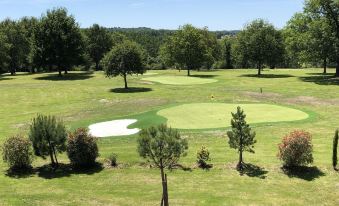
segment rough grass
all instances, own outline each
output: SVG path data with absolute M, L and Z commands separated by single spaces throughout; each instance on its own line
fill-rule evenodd
M 246 121 L 251 124 L 258 123 L 280 122 L 289 121 L 302 120 L 308 118 L 308 114 L 299 110 L 276 105 L 264 104 L 237 104 L 215 103 L 193 103 L 191 104 L 185 104 L 161 110 L 157 114 L 167 118 L 167 123 L 172 127 L 182 129 L 204 129 L 228 127 L 230 126 L 231 112 L 235 113 L 238 105 L 245 111 L 247 117 Z
M 73 130 L 78 127 L 85 127 L 93 123 L 132 116 L 141 115 L 144 120 L 139 126 L 149 126 L 155 121 L 152 117 L 158 118 L 156 122 L 165 121 L 163 117 L 158 116 L 151 112 L 175 105 L 210 101 L 211 95 L 215 95 L 214 102 L 240 104 L 248 103 L 275 104 L 312 112 L 316 114 L 312 121 L 283 122 L 278 124 L 255 125 L 257 143 L 255 147 L 256 154 L 244 154 L 245 162 L 253 164 L 252 169 L 241 176 L 234 168 L 238 158 L 238 153 L 227 146 L 226 129 L 202 131 L 182 131 L 182 136 L 188 139 L 189 143 L 188 155 L 180 160 L 180 164 L 193 170 L 178 170 L 168 171 L 170 205 L 329 205 L 338 205 L 339 187 L 338 182 L 339 174 L 333 171 L 331 164 L 332 143 L 334 131 L 339 125 L 339 105 L 331 100 L 339 98 L 338 93 L 339 85 L 335 79 L 321 74 L 322 70 L 264 70 L 265 78 L 257 78 L 250 74 L 256 74 L 256 70 L 231 70 L 193 73 L 219 80 L 212 84 L 182 86 L 157 84 L 148 85 L 142 84 L 141 76 L 128 77 L 130 87 L 138 88 L 142 87 L 151 88 L 149 92 L 117 93 L 111 89 L 123 87 L 123 80 L 119 78 L 107 79 L 102 72 L 91 73 L 72 73 L 66 77 L 60 78 L 55 74 L 38 74 L 32 75 L 20 74 L 16 76 L 0 75 L 0 144 L 8 136 L 19 132 L 26 134 L 31 119 L 36 113 L 53 114 L 63 118 L 69 130 Z M 150 169 L 138 155 L 136 149 L 136 135 L 124 137 L 105 138 L 99 140 L 100 162 L 104 164 L 105 160 L 112 152 L 117 153 L 120 166 L 116 169 L 98 167 L 90 170 L 73 171 L 69 168 L 66 154 L 59 155 L 59 161 L 65 165 L 59 170 L 51 174 L 46 166 L 50 161 L 36 158 L 33 165 L 35 169 L 24 174 L 14 174 L 7 171 L 7 167 L 0 158 L 0 205 L 159 205 L 161 196 L 161 182 L 159 170 Z M 282 170 L 280 161 L 276 158 L 277 144 L 281 141 L 281 137 L 294 129 L 304 129 L 312 133 L 314 148 L 314 163 L 312 167 L 293 172 Z M 213 168 L 208 171 L 195 169 L 196 152 L 204 144 L 211 153 Z M 331 102 L 331 104 L 311 104 L 305 101 L 289 101 L 301 96 L 313 98 L 323 102 Z M 156 71 L 159 75 L 168 76 L 185 75 L 185 72 L 169 71 Z M 264 94 L 277 94 L 274 98 L 249 95 L 260 92 L 261 87 Z
M 207 78 L 196 77 L 178 76 L 153 76 L 155 77 L 150 77 L 144 78 L 141 80 L 156 82 L 163 84 L 174 85 L 191 85 L 204 84 L 216 82 L 218 80 Z

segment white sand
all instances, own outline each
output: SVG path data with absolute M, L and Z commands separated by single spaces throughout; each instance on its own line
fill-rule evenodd
M 126 128 L 130 125 L 138 121 L 135 119 L 124 119 L 122 120 L 116 120 L 105 122 L 98 123 L 90 125 L 89 127 L 89 131 L 93 136 L 98 137 L 104 137 L 117 136 L 130 135 L 138 133 L 140 131 L 138 128 L 130 129 Z

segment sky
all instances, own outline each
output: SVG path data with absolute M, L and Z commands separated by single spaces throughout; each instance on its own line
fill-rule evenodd
M 237 30 L 243 28 L 244 25 L 254 19 L 262 18 L 270 22 L 278 28 L 282 28 L 295 12 L 300 12 L 303 8 L 303 0 L 0 0 L 0 20 L 7 18 L 18 19 L 24 16 L 32 16 L 39 17 L 49 9 L 60 7 L 65 7 L 76 19 L 82 28 L 91 26 L 94 22 L 106 27 L 121 27 L 125 28 L 138 27 L 148 27 L 156 29 L 176 29 L 181 25 L 189 23 L 200 28 L 206 26 L 211 30 Z

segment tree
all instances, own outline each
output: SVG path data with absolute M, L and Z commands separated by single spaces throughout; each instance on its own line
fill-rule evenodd
M 327 21 L 331 29 L 333 36 L 335 40 L 336 65 L 336 75 L 338 78 L 339 74 L 339 0 L 307 0 L 305 3 L 305 12 L 307 12 L 311 15 L 312 19 L 318 19 L 322 17 L 326 18 Z
M 18 69 L 21 69 L 24 65 L 28 58 L 30 49 L 30 44 L 29 40 L 25 34 L 25 31 L 23 27 L 16 21 L 14 21 L 9 19 L 5 19 L 7 20 L 2 21 L 0 25 L 0 30 L 6 35 L 7 41 L 9 45 L 7 70 L 10 71 L 11 75 L 14 75 Z
M 9 55 L 10 43 L 9 45 L 8 40 L 6 34 L 5 36 L 1 30 L 0 32 L 0 73 L 6 72 L 6 68 L 8 67 Z
M 267 64 L 271 67 L 275 67 L 278 63 L 282 61 L 281 58 L 283 54 L 283 39 L 280 32 L 275 29 L 273 25 L 261 19 L 258 19 L 245 26 L 244 30 L 239 33 L 237 37 L 238 42 L 239 46 L 238 45 L 239 52 L 243 57 L 247 57 L 249 61 L 256 65 L 258 72 L 258 76 L 261 75 L 261 71 L 264 65 Z
M 226 62 L 225 63 L 226 69 L 230 69 L 234 68 L 234 62 L 233 64 L 234 59 L 233 54 L 233 46 L 235 38 L 231 36 L 224 36 L 221 40 L 220 42 L 221 46 L 221 51 L 222 61 Z
M 237 165 L 237 169 L 242 170 L 244 169 L 243 154 L 244 150 L 249 152 L 254 153 L 253 147 L 256 142 L 255 138 L 256 134 L 255 132 L 252 132 L 250 127 L 246 122 L 245 120 L 246 116 L 243 110 L 239 107 L 237 107 L 237 111 L 236 113 L 232 113 L 232 117 L 231 124 L 232 130 L 227 132 L 227 136 L 229 137 L 229 142 L 228 142 L 231 148 L 236 149 L 238 150 L 239 154 L 239 161 Z
M 63 122 L 59 121 L 53 116 L 46 116 L 39 114 L 33 119 L 30 126 L 29 139 L 31 140 L 35 154 L 40 157 L 44 158 L 49 155 L 51 160 L 52 166 L 56 167 L 58 166 L 57 153 L 65 152 L 66 148 L 66 144 L 67 134 L 66 129 Z
M 336 130 L 335 135 L 333 141 L 333 153 L 332 158 L 333 168 L 336 169 L 338 162 L 337 151 L 338 147 L 339 131 L 339 130 Z
M 35 50 L 34 60 L 35 64 L 39 67 L 47 67 L 51 69 L 56 66 L 60 76 L 63 69 L 66 75 L 69 68 L 77 64 L 81 61 L 83 50 L 83 41 L 79 26 L 75 21 L 74 17 L 67 14 L 67 10 L 63 8 L 57 8 L 59 9 L 48 10 L 46 15 L 42 16 L 39 23 L 34 32 L 34 40 Z
M 214 50 L 212 45 L 214 45 L 213 41 L 217 42 L 216 41 L 216 36 L 212 37 L 208 32 L 207 28 L 201 29 L 196 28 L 191 25 L 184 25 L 177 31 L 167 39 L 162 47 L 162 51 L 161 52 L 164 57 L 163 58 L 167 60 L 167 63 L 172 65 L 176 63 L 183 67 L 187 69 L 187 75 L 190 76 L 190 71 L 193 69 L 199 69 L 204 63 L 208 62 L 210 58 L 214 56 L 213 53 Z
M 119 44 L 112 48 L 112 50 L 105 55 L 101 62 L 104 69 L 107 77 L 115 77 L 121 75 L 124 79 L 125 89 L 128 89 L 127 80 L 127 75 L 138 74 L 142 74 L 145 72 L 145 68 L 144 64 L 145 60 L 144 53 L 141 47 L 137 43 L 127 40 L 122 42 L 124 43 Z
M 98 25 L 99 24 L 94 24 L 86 31 L 87 41 L 87 49 L 89 53 L 89 55 L 94 62 L 96 67 L 96 70 L 99 70 L 99 63 L 105 54 L 112 48 L 112 44 L 113 44 L 111 36 L 107 29 Z
M 138 140 L 138 151 L 140 156 L 146 159 L 150 162 L 156 167 L 160 169 L 162 182 L 163 194 L 161 204 L 162 205 L 168 206 L 167 178 L 164 172 L 164 168 L 171 168 L 175 166 L 179 160 L 181 156 L 186 155 L 186 151 L 188 148 L 188 144 L 186 140 L 181 138 L 180 134 L 177 130 L 167 127 L 167 125 L 160 125 L 156 127 L 151 127 L 147 129 L 144 129 L 140 132 Z

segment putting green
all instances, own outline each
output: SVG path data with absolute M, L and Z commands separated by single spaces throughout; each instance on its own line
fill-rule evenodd
M 163 84 L 180 85 L 189 85 L 200 84 L 204 84 L 216 82 L 218 81 L 214 79 L 202 78 L 195 77 L 179 76 L 156 76 L 154 77 L 148 77 L 141 79 L 143 80 L 161 83 Z
M 185 104 L 161 110 L 156 113 L 168 119 L 167 124 L 174 128 L 183 129 L 206 129 L 228 127 L 230 126 L 231 113 L 236 111 L 237 106 L 240 106 L 245 112 L 247 116 L 247 122 L 251 124 L 256 123 L 272 122 L 293 121 L 300 120 L 308 118 L 308 114 L 302 111 L 286 107 L 276 105 L 264 104 L 236 104 L 214 103 L 195 103 L 191 104 Z

